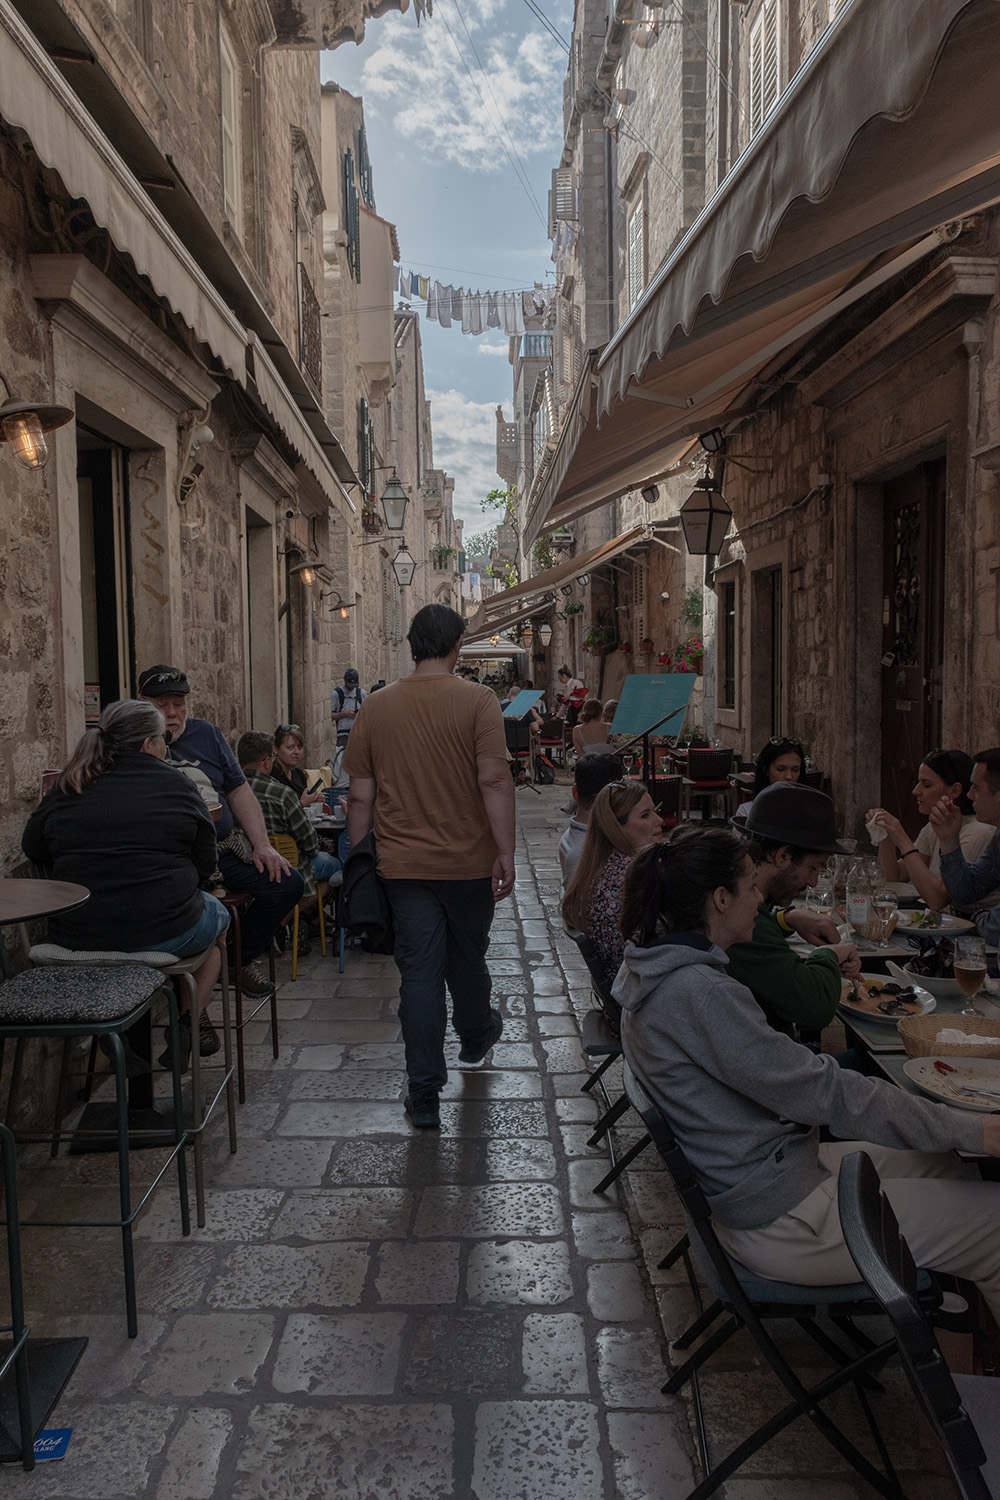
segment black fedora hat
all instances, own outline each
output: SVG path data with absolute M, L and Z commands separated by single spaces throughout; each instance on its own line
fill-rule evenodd
M 831 798 L 816 789 L 787 782 L 777 782 L 763 789 L 753 801 L 745 822 L 734 824 L 747 834 L 821 853 L 847 855 L 853 851 L 837 840 L 834 806 Z

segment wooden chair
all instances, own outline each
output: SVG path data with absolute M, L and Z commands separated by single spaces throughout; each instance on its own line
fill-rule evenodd
M 294 838 L 286 834 L 277 833 L 268 835 L 270 843 L 292 867 L 298 869 L 300 865 L 300 853 Z M 322 956 L 327 956 L 324 911 L 324 901 L 326 882 L 318 882 L 317 887 L 317 906 Z M 297 978 L 300 903 L 296 903 L 293 912 L 292 945 L 292 982 Z
M 685 815 L 690 816 L 692 801 L 701 801 L 704 818 L 706 802 L 710 811 L 712 798 L 718 796 L 722 797 L 727 814 L 734 794 L 728 778 L 732 768 L 733 752 L 731 748 L 721 749 L 691 748 L 688 752 L 686 772 L 686 800 Z

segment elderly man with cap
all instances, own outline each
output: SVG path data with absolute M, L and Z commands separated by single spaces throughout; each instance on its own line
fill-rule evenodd
M 751 842 L 751 852 L 757 864 L 757 883 L 764 899 L 757 913 L 752 942 L 735 945 L 728 950 L 729 975 L 751 990 L 773 1028 L 797 1037 L 799 1031 L 821 1030 L 834 1018 L 842 995 L 842 978 L 854 978 L 862 969 L 855 944 L 842 942 L 833 920 L 801 909 L 789 910 L 790 903 L 805 888 L 815 887 L 829 856 L 851 852 L 836 839 L 833 801 L 819 790 L 779 781 L 759 792 L 745 822 L 733 823 Z M 786 941 L 792 933 L 817 946 L 806 958 L 796 954 Z
M 252 894 L 253 900 L 242 919 L 242 990 L 250 998 L 263 998 L 272 991 L 270 981 L 254 961 L 268 950 L 276 926 L 301 898 L 304 887 L 302 874 L 292 869 L 270 844 L 261 808 L 220 728 L 208 721 L 188 716 L 189 683 L 183 670 L 158 664 L 140 674 L 137 695 L 154 703 L 165 718 L 169 739 L 167 759 L 202 785 L 208 782 L 220 798 L 221 815 L 216 823 L 219 866 L 227 891 Z

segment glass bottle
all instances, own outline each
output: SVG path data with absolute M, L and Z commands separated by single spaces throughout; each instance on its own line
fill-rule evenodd
M 846 916 L 851 935 L 855 941 L 870 941 L 872 936 L 873 910 L 873 894 L 870 873 L 863 857 L 855 856 L 852 860 L 846 883 Z

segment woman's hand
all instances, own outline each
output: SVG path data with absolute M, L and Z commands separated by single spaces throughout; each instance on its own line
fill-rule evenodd
M 311 806 L 324 800 L 324 793 L 321 789 L 313 793 L 306 790 L 301 795 L 300 801 L 303 807 Z
M 898 848 L 912 842 L 900 823 L 894 816 L 884 809 L 880 808 L 869 809 L 866 815 L 866 822 L 874 822 L 877 827 L 882 828 L 893 841 Z

